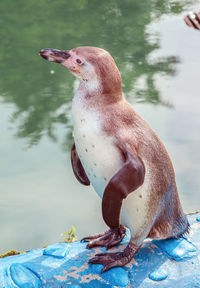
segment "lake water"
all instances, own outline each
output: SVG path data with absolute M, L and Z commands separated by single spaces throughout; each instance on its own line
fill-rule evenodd
M 61 240 L 60 234 L 69 230 L 73 224 L 76 228 L 78 238 L 102 231 L 106 229 L 101 216 L 101 202 L 91 187 L 85 187 L 78 183 L 72 172 L 70 161 L 70 151 L 72 142 L 71 103 L 74 91 L 74 77 L 62 66 L 47 62 L 38 56 L 38 51 L 43 48 L 69 49 L 84 45 L 102 47 L 109 51 L 114 57 L 122 75 L 124 95 L 139 113 L 147 120 L 163 141 L 171 157 L 175 169 L 178 189 L 184 210 L 188 212 L 200 209 L 200 91 L 199 87 L 200 81 L 199 70 L 200 32 L 185 25 L 183 18 L 189 11 L 198 11 L 200 1 L 168 1 L 162 0 L 136 1 L 58 0 L 19 1 L 1 0 L 0 7 L 0 134 L 0 227 L 1 234 L 0 249 L 1 253 L 10 249 L 27 250 Z

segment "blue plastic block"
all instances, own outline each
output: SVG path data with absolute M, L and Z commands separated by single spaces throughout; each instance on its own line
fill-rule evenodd
M 50 245 L 45 248 L 43 254 L 44 255 L 46 255 L 55 257 L 60 258 L 64 258 L 69 252 L 70 248 L 69 244 L 65 243 L 56 243 L 51 245 Z
M 158 269 L 149 273 L 149 278 L 154 281 L 160 281 L 166 279 L 168 277 L 168 273 L 165 269 L 159 268 L 161 269 Z
M 109 270 L 101 274 L 101 270 L 103 269 L 103 265 L 97 264 L 91 264 L 91 271 L 95 274 L 100 274 L 103 279 L 107 281 L 112 285 L 119 287 L 126 287 L 129 285 L 130 281 L 130 280 L 127 273 L 124 269 L 120 267 L 116 267 Z
M 40 279 L 31 271 L 22 265 L 20 264 L 12 264 L 10 267 L 10 274 L 13 281 L 18 287 L 23 288 L 38 288 L 42 287 Z
M 171 239 L 167 240 L 153 241 L 156 245 L 166 252 L 169 256 L 171 258 L 177 261 L 179 261 L 185 259 L 191 258 L 196 255 L 196 249 L 194 245 L 190 242 L 184 238 L 180 238 L 182 239 Z
M 112 288 L 116 287 L 147 288 L 157 287 L 162 288 L 174 287 L 174 286 L 187 288 L 196 287 L 200 287 L 200 223 L 196 218 L 200 218 L 200 214 L 188 216 L 191 228 L 187 238 L 156 241 L 147 240 L 129 264 L 123 267 L 117 267 L 113 268 L 108 271 L 101 273 L 103 266 L 98 264 L 88 264 L 88 261 L 98 253 L 107 251 L 105 248 L 87 249 L 86 244 L 79 241 L 72 243 L 59 243 L 48 246 L 44 249 L 33 250 L 19 255 L 7 257 L 0 259 L 0 287 L 7 288 L 38 288 L 42 287 L 49 288 Z M 130 237 L 129 232 L 120 245 L 116 247 L 115 251 L 122 250 L 129 243 Z

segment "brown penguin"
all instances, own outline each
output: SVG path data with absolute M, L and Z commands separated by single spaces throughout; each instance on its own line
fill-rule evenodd
M 190 12 L 184 19 L 185 23 L 189 26 L 194 28 L 198 30 L 200 30 L 200 13 Z
M 101 253 L 90 259 L 90 263 L 97 263 L 105 265 L 102 272 L 116 266 L 123 266 L 129 262 L 141 246 L 144 239 L 148 237 L 156 239 L 178 238 L 188 231 L 189 225 L 186 217 L 183 212 L 177 191 L 174 172 L 172 164 L 165 148 L 157 136 L 147 123 L 139 116 L 133 108 L 122 96 L 122 86 L 120 73 L 111 55 L 105 50 L 94 47 L 78 47 L 69 51 L 65 50 L 44 49 L 40 51 L 40 55 L 47 60 L 59 63 L 67 68 L 80 79 L 80 84 L 75 94 L 72 105 L 72 110 L 74 125 L 74 142 L 71 155 L 72 168 L 77 179 L 84 185 L 92 185 L 102 199 L 102 212 L 105 223 L 110 227 L 109 231 L 82 239 L 89 242 L 87 248 L 99 246 L 110 248 L 118 244 L 123 238 L 125 234 L 125 226 L 129 228 L 131 233 L 131 239 L 124 251 L 116 253 Z

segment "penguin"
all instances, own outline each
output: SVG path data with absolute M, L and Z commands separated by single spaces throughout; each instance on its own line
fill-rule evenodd
M 189 14 L 184 17 L 184 20 L 186 24 L 190 27 L 192 27 L 198 30 L 200 30 L 200 13 L 190 12 Z
M 74 142 L 71 152 L 71 158 L 72 168 L 76 177 L 81 184 L 89 186 L 91 184 L 102 199 L 102 216 L 109 229 L 103 233 L 83 238 L 88 243 L 87 248 L 102 246 L 109 249 L 120 243 L 126 233 L 126 228 L 129 228 L 131 235 L 130 241 L 123 251 L 117 252 L 96 254 L 89 262 L 103 265 L 102 273 L 113 267 L 125 265 L 130 262 L 143 243 L 146 238 L 161 239 L 179 238 L 189 231 L 189 224 L 180 202 L 177 190 L 174 171 L 172 163 L 164 146 L 154 131 L 122 96 L 122 82 L 120 73 L 111 55 L 102 48 L 81 46 L 70 50 L 43 49 L 38 53 L 46 60 L 58 63 L 67 68 L 80 80 L 80 84 L 75 93 L 72 104 L 72 112 L 74 128 L 73 132 Z

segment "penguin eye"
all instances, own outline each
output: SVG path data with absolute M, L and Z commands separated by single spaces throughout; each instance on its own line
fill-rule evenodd
M 80 66 L 82 63 L 83 62 L 79 59 L 76 59 L 76 61 Z

